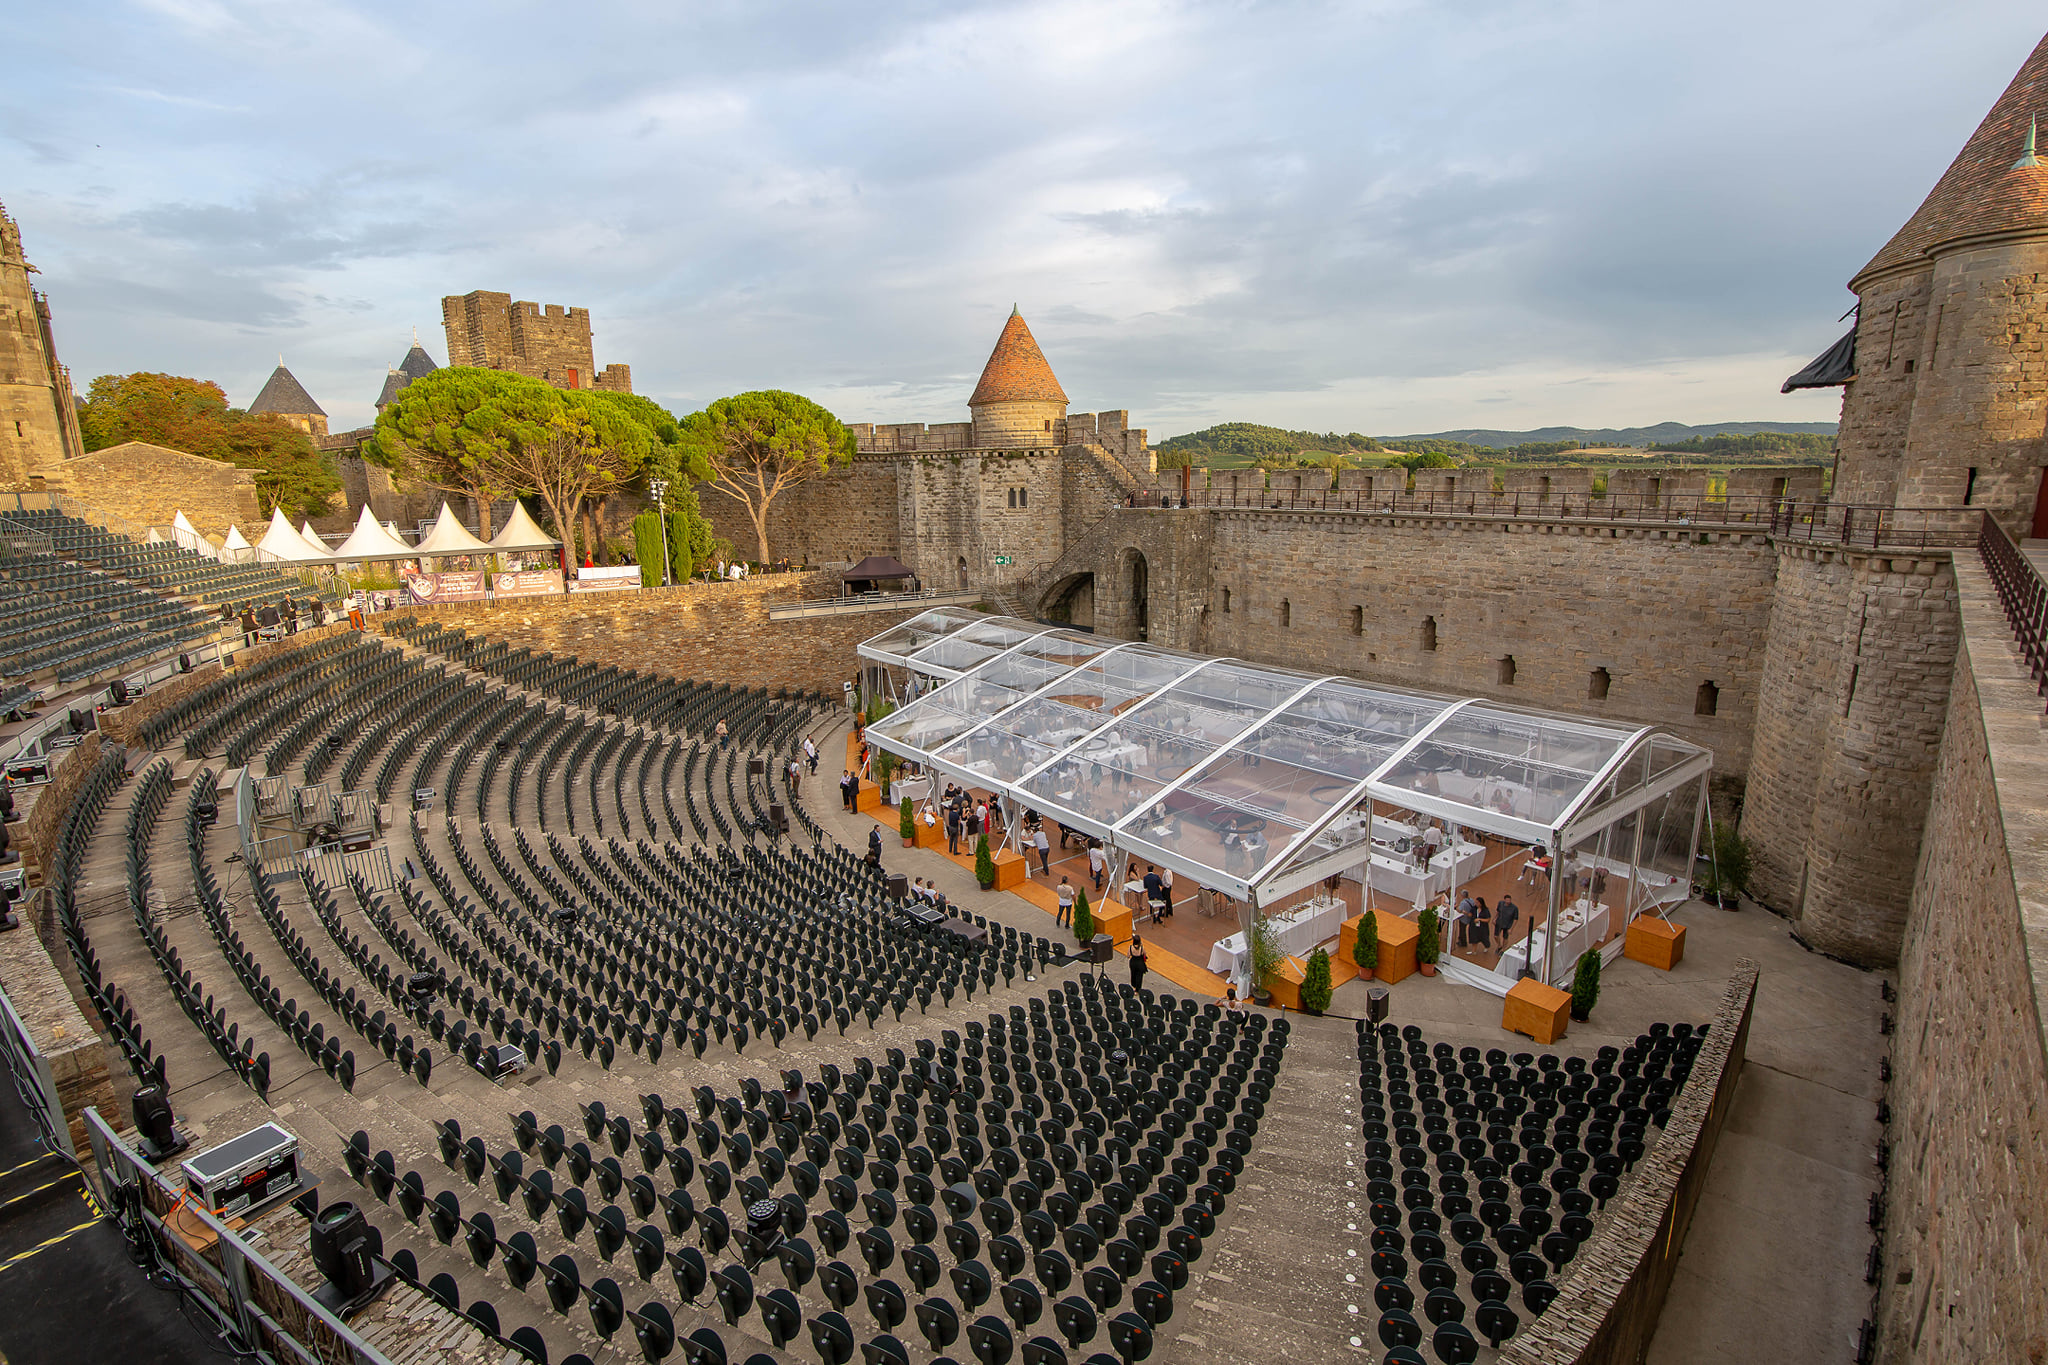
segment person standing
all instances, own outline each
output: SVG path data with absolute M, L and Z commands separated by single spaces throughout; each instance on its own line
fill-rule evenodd
M 1490 939 L 1492 915 L 1483 897 L 1474 898 L 1473 905 L 1470 936 L 1473 942 L 1482 947 L 1491 947 Z
M 1042 822 L 1033 834 L 1033 843 L 1041 863 L 1041 874 L 1049 876 L 1049 840 Z
M 1106 872 L 1107 857 L 1100 839 L 1091 838 L 1089 842 L 1089 865 L 1095 888 L 1099 898 L 1102 893 Z
M 1062 926 L 1071 926 L 1077 891 L 1071 886 L 1064 874 L 1056 890 L 1058 909 L 1056 923 Z
M 1150 910 L 1153 923 L 1158 923 L 1163 916 L 1164 886 L 1155 866 L 1148 864 L 1146 873 L 1142 880 L 1143 895 Z
M 851 769 L 844 769 L 840 786 L 843 808 L 850 813 L 856 810 L 857 781 L 854 777 Z
M 727 749 L 729 742 L 729 731 L 726 721 L 722 718 L 717 721 L 714 733 L 721 750 Z
M 1514 901 L 1511 894 L 1504 894 L 1494 908 L 1493 920 L 1500 937 L 1500 944 L 1504 950 L 1509 944 L 1512 930 L 1519 915 L 1519 908 Z
M 1469 946 L 1476 908 L 1476 904 L 1468 889 L 1461 897 L 1456 906 L 1456 928 L 1454 934 L 1454 946 L 1460 947 Z
M 1147 969 L 1147 954 L 1140 937 L 1134 934 L 1131 942 L 1130 957 L 1131 983 L 1134 991 L 1141 990 Z
M 283 603 L 283 616 L 287 635 L 295 635 L 298 629 L 299 611 L 296 603 L 291 598 L 286 598 Z
M 252 647 L 257 643 L 258 623 L 252 604 L 244 602 L 239 617 L 239 624 L 244 636 L 245 647 Z
M 792 759 L 788 765 L 787 774 L 787 783 L 790 797 L 793 802 L 798 798 L 800 785 L 803 774 L 803 768 L 800 761 Z
M 963 822 L 957 801 L 952 801 L 947 803 L 945 817 L 949 854 L 958 856 L 960 852 L 960 842 Z
M 880 868 L 881 862 L 882 836 L 878 825 L 870 830 L 868 860 L 871 865 Z
M 802 744 L 803 753 L 811 775 L 816 774 L 820 756 L 819 750 L 811 736 L 806 735 Z

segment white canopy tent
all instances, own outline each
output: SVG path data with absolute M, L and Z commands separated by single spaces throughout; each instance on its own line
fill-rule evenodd
M 216 559 L 220 557 L 219 550 L 200 534 L 182 511 L 175 512 L 170 539 L 180 547 L 194 551 L 206 557 Z
M 416 553 L 423 558 L 460 555 L 488 555 L 494 553 L 491 545 L 479 539 L 465 528 L 454 514 L 449 504 L 444 500 L 434 525 L 416 548 Z
M 326 542 L 311 526 L 310 519 L 303 519 L 299 531 L 300 538 L 322 558 L 331 558 L 332 552 Z
M 221 547 L 221 558 L 226 561 L 238 563 L 247 561 L 254 558 L 254 548 L 240 530 L 238 525 L 231 524 L 230 529 Z
M 1595 867 L 1627 884 L 1627 914 L 1661 910 L 1688 886 L 1712 753 L 1655 729 L 1554 714 L 1114 640 L 1010 618 L 939 608 L 877 635 L 858 648 L 864 661 L 929 677 L 936 688 L 867 728 L 875 745 L 1104 840 L 1114 848 L 1241 899 L 1256 910 L 1335 875 L 1374 885 L 1381 860 L 1395 873 L 1387 811 L 1405 811 L 1561 854 L 1560 871 Z M 1531 967 L 1552 983 L 1575 965 L 1545 951 Z M 1559 924 L 1565 875 L 1552 876 L 1548 924 Z
M 335 562 L 374 562 L 414 558 L 418 551 L 406 544 L 375 519 L 366 504 L 350 536 L 331 553 Z
M 330 562 L 331 557 L 323 550 L 316 553 L 293 528 L 280 509 L 274 511 L 265 535 L 255 548 L 256 559 L 263 561 L 299 563 Z
M 542 532 L 523 505 L 515 500 L 512 512 L 503 528 L 489 543 L 489 549 L 494 552 L 526 552 L 558 549 L 560 543 Z

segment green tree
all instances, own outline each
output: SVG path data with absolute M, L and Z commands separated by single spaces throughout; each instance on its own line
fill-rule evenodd
M 899 835 L 906 841 L 914 840 L 916 833 L 914 806 L 912 799 L 906 796 L 900 801 L 899 820 Z
M 1602 959 L 1598 949 L 1587 949 L 1578 959 L 1570 994 L 1572 999 L 1571 1010 L 1573 1017 L 1582 1020 L 1587 1019 L 1599 996 Z
M 1369 909 L 1362 914 L 1354 943 L 1353 956 L 1355 965 L 1365 972 L 1376 970 L 1378 958 L 1378 942 L 1376 918 L 1373 912 Z
M 415 380 L 378 416 L 373 440 L 365 447 L 365 456 L 399 476 L 471 499 L 478 509 L 481 536 L 488 540 L 493 534 L 491 504 L 536 490 L 521 486 L 509 468 L 508 457 L 515 439 L 537 436 L 555 403 L 554 390 L 542 381 L 504 371 L 449 366 Z
M 1439 961 L 1441 952 L 1441 935 L 1439 915 L 1435 905 L 1424 908 L 1419 917 L 1417 955 L 1418 962 L 1433 965 Z
M 605 497 L 637 473 L 656 444 L 650 429 L 618 405 L 595 400 L 616 397 L 583 391 L 561 391 L 542 386 L 551 401 L 523 410 L 498 465 L 521 491 L 534 491 L 548 509 L 572 563 L 580 562 L 577 544 L 578 521 L 586 500 Z
M 1071 928 L 1076 940 L 1085 944 L 1094 937 L 1095 927 L 1092 912 L 1085 887 L 1077 888 L 1077 897 L 1072 917 Z
M 663 568 L 663 536 L 658 514 L 650 510 L 637 515 L 632 523 L 636 556 L 641 573 L 643 587 L 661 587 Z
M 1327 1009 L 1333 994 L 1332 974 L 1328 953 L 1319 946 L 1311 955 L 1306 965 L 1300 994 L 1303 1007 L 1310 1012 L 1319 1014 Z
M 158 373 L 141 372 L 95 377 L 78 415 L 85 450 L 97 450 L 128 441 L 140 441 L 167 447 L 251 471 L 264 515 L 281 506 L 292 517 L 326 515 L 342 486 L 330 456 L 316 449 L 307 435 L 275 414 L 252 415 L 229 406 L 223 388 L 212 382 Z
M 987 834 L 983 832 L 977 839 L 975 854 L 975 869 L 978 882 L 985 890 L 994 886 L 996 875 L 996 871 Z
M 692 468 L 703 468 L 709 487 L 741 504 L 756 532 L 758 562 L 769 563 L 768 517 L 775 500 L 799 484 L 850 463 L 855 447 L 855 436 L 823 407 L 796 394 L 764 389 L 721 399 L 683 420 L 676 454 Z

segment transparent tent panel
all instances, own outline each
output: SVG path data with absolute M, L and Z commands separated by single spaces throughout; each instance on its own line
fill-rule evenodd
M 1023 693 L 972 677 L 965 677 L 949 682 L 931 694 L 869 725 L 867 732 L 871 740 L 892 748 L 905 748 L 920 754 L 929 754 L 1021 699 Z
M 878 655 L 889 655 L 901 660 L 965 627 L 987 619 L 978 613 L 949 608 L 936 608 L 919 615 L 863 642 L 861 648 Z
M 983 618 L 977 622 L 919 650 L 908 659 L 910 667 L 928 670 L 937 669 L 966 672 L 1010 650 L 1015 646 L 1044 632 L 1046 628 L 1007 618 Z
M 1481 811 L 1492 811 L 1537 824 L 1553 824 L 1574 805 L 1634 731 L 1560 717 L 1516 711 L 1480 704 L 1463 707 L 1445 719 L 1382 780 L 1387 787 L 1448 798 Z

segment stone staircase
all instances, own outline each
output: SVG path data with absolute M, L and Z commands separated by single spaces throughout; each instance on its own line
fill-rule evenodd
M 1221 1223 L 1176 1301 L 1175 1317 L 1163 1327 L 1155 1355 L 1181 1365 L 1242 1365 L 1247 1363 L 1329 1359 L 1355 1336 L 1377 1360 L 1369 1246 L 1360 1147 L 1355 1026 L 1352 1021 L 1291 1015 L 1292 1034 L 1250 1158 Z

